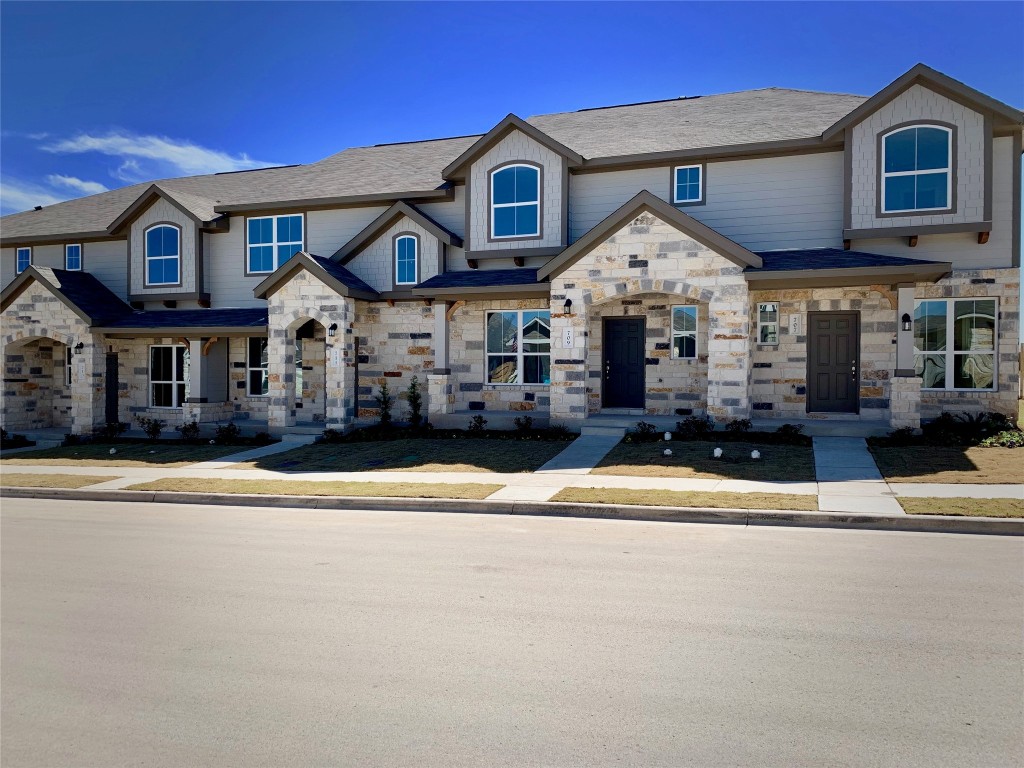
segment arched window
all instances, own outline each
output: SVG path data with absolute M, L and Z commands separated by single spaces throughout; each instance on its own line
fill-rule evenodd
M 952 130 L 946 127 L 930 125 L 917 125 L 896 130 L 884 135 L 882 142 L 882 213 L 948 210 L 951 206 L 952 190 Z
M 166 285 L 174 285 L 180 283 L 180 230 L 176 226 L 161 224 L 148 228 L 145 233 L 145 273 L 147 286 Z
M 540 169 L 535 166 L 523 164 L 511 164 L 492 171 L 490 178 L 491 212 L 491 238 L 512 238 L 536 236 L 540 235 Z
M 418 267 L 418 239 L 415 235 L 404 234 L 396 237 L 394 241 L 395 279 L 395 285 L 409 285 L 417 283 Z

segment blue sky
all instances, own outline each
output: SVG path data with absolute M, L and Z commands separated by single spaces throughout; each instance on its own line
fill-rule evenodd
M 53 3 L 4 1 L 0 6 L 0 201 L 3 213 L 155 178 L 316 160 L 349 146 L 484 132 L 511 110 L 521 116 L 593 106 L 774 86 L 871 94 L 920 60 L 1018 108 L 1024 106 L 1024 3 L 241 3 Z

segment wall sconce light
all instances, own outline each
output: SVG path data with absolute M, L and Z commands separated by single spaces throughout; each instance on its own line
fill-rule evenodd
M 80 341 L 74 348 L 74 353 L 77 354 L 81 354 L 84 349 L 84 342 Z
M 571 315 L 572 305 L 572 300 L 568 298 L 564 301 L 563 312 L 566 315 Z
M 335 337 L 338 327 L 337 323 L 333 323 L 327 329 L 329 337 Z
M 902 328 L 903 331 L 912 331 L 912 323 L 910 315 L 908 313 L 904 313 L 901 318 Z

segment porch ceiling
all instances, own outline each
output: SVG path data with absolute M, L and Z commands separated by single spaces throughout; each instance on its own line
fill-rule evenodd
M 764 289 L 796 287 L 841 287 L 883 283 L 888 284 L 927 282 L 936 282 L 952 271 L 952 263 L 913 259 L 832 248 L 820 248 L 758 252 L 763 262 L 760 268 L 749 267 L 743 271 L 751 289 Z

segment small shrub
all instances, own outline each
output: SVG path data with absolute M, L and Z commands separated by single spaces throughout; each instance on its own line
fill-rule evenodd
M 894 430 L 889 433 L 886 439 L 886 445 L 897 447 L 912 445 L 918 441 L 915 435 L 915 428 L 907 426 L 899 428 Z
M 752 421 L 749 419 L 735 419 L 728 422 L 725 426 L 725 431 L 736 434 L 748 433 L 752 428 Z
M 418 377 L 414 375 L 411 379 L 406 393 L 406 397 L 409 408 L 409 424 L 414 429 L 419 429 L 423 422 L 422 411 L 422 394 L 419 387 Z
M 324 430 L 321 437 L 321 441 L 327 443 L 338 443 L 343 442 L 344 434 L 342 431 L 329 428 Z
M 379 411 L 379 422 L 380 426 L 385 427 L 390 426 L 392 422 L 392 408 L 394 404 L 394 398 L 389 389 L 387 379 L 384 380 L 379 389 L 379 393 L 374 398 L 377 404 Z
M 194 420 L 176 427 L 174 430 L 180 432 L 182 440 L 187 441 L 193 441 L 199 439 L 200 429 L 199 424 Z
M 5 448 L 13 448 L 26 447 L 36 444 L 27 439 L 26 435 L 10 433 L 5 429 L 0 428 L 0 447 Z
M 482 415 L 476 414 L 471 419 L 467 430 L 472 433 L 482 433 L 485 429 L 487 421 Z
M 803 444 L 808 441 L 803 435 L 803 425 L 793 424 L 786 423 L 777 428 L 774 434 L 777 441 L 781 444 Z
M 273 442 L 273 438 L 271 434 L 264 431 L 262 431 L 255 434 L 252 439 L 252 443 L 255 445 L 260 446 L 269 444 Z
M 564 424 L 551 424 L 545 431 L 546 436 L 550 439 L 557 440 L 561 440 L 574 439 L 576 435 Z
M 165 421 L 160 419 L 138 416 L 136 420 L 143 432 L 152 440 L 157 440 L 166 425 Z
M 227 424 L 216 426 L 215 439 L 216 443 L 223 445 L 230 445 L 238 441 L 240 437 L 241 429 L 230 420 Z
M 72 433 L 66 433 L 61 447 L 71 447 L 81 445 L 83 441 L 80 435 Z
M 980 445 L 984 447 L 1024 448 L 1024 432 L 1017 429 L 1003 431 L 982 441 Z
M 634 429 L 629 431 L 625 437 L 623 442 L 630 443 L 644 443 L 657 441 L 660 437 L 656 427 L 652 424 L 644 421 L 639 421 Z
M 95 438 L 101 441 L 108 441 L 115 440 L 123 434 L 129 428 L 129 424 L 124 422 L 112 422 L 104 425 L 96 430 L 95 434 Z
M 700 439 L 714 431 L 715 423 L 714 419 L 710 416 L 699 416 L 693 415 L 677 423 L 677 434 L 680 439 Z
M 533 424 L 534 420 L 531 416 L 525 415 L 516 417 L 513 421 L 516 431 L 520 433 L 530 433 L 533 429 Z

